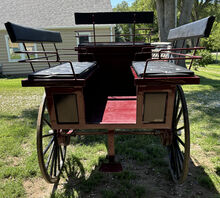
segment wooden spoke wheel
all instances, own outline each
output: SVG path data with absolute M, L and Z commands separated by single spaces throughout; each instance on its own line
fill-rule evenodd
M 62 146 L 58 144 L 58 131 L 51 128 L 50 120 L 49 117 L 46 105 L 46 97 L 44 96 L 38 112 L 37 129 L 37 146 L 38 160 L 41 172 L 45 180 L 50 183 L 54 183 L 58 181 L 61 172 L 64 164 L 66 153 L 66 146 Z
M 175 183 L 183 183 L 187 176 L 188 172 L 189 161 L 190 155 L 190 132 L 189 125 L 188 112 L 185 98 L 184 93 L 180 85 L 177 86 L 175 101 L 174 105 L 173 120 L 172 127 L 173 137 L 172 144 L 168 146 L 168 150 L 170 166 L 171 175 Z

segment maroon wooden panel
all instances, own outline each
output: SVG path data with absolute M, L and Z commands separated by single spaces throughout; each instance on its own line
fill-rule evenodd
M 136 94 L 135 90 L 134 81 L 130 67 L 132 62 L 135 58 L 135 54 L 141 51 L 143 47 L 150 47 L 150 44 L 139 43 L 134 45 L 132 43 L 112 44 L 105 43 L 103 44 L 99 44 L 95 45 L 95 46 L 91 44 L 79 46 L 78 51 L 80 52 L 85 50 L 89 53 L 93 53 L 96 60 L 99 66 L 99 69 L 97 77 L 95 80 L 94 85 L 96 85 L 95 89 L 99 89 L 103 94 L 107 96 L 112 95 L 118 95 L 122 96 L 123 95 L 127 96 Z M 84 56 L 79 56 L 79 61 L 86 61 Z M 150 53 L 146 55 L 145 60 L 152 57 Z M 151 51 L 151 49 L 148 50 Z

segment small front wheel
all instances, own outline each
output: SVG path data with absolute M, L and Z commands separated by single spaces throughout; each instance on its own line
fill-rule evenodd
M 41 172 L 45 180 L 50 183 L 56 183 L 59 179 L 59 177 L 63 168 L 66 155 L 66 146 L 61 146 L 63 145 L 58 144 L 58 131 L 52 129 L 47 109 L 46 98 L 44 94 L 42 102 L 39 108 L 37 124 L 37 148 L 38 160 Z

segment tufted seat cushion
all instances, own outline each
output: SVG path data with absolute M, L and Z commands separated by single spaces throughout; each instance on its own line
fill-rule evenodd
M 173 63 L 162 61 L 150 61 L 152 62 L 148 62 L 147 68 L 146 70 L 145 77 L 170 77 L 174 76 L 178 77 L 181 76 L 194 76 L 194 72 L 183 67 L 177 65 Z M 139 77 L 143 77 L 144 75 L 145 61 L 133 61 L 132 64 L 133 67 Z
M 50 68 L 41 70 L 31 74 L 29 74 L 28 78 L 31 79 L 39 79 L 46 78 L 44 79 L 57 78 L 74 78 L 74 76 L 71 68 L 70 63 L 64 63 Z M 77 78 L 83 78 L 92 70 L 97 66 L 96 62 L 72 62 L 73 67 Z

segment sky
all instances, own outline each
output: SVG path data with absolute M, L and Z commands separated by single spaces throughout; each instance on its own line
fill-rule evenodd
M 135 1 L 133 0 L 111 0 L 112 8 L 116 7 L 116 5 L 122 2 L 123 1 L 129 2 L 127 3 L 130 5 Z

